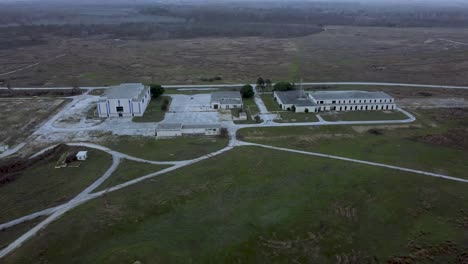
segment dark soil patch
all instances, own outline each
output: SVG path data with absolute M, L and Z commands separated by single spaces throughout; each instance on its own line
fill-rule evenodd
M 57 153 L 62 152 L 68 147 L 61 144 L 31 159 L 27 158 L 16 159 L 10 160 L 0 165 L 0 186 L 13 182 L 19 174 L 22 171 L 26 169 L 35 165 L 41 164 L 50 160 L 54 157 Z
M 451 129 L 446 132 L 442 134 L 430 134 L 422 136 L 415 137 L 414 140 L 421 142 L 448 147 L 464 150 L 468 150 L 468 128 L 457 128 L 455 129 Z

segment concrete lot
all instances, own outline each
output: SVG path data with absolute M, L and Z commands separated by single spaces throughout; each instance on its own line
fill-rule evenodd
M 195 95 L 171 95 L 172 99 L 169 111 L 167 112 L 164 120 L 162 121 L 165 123 L 173 123 L 196 124 L 210 124 L 219 122 L 219 116 L 218 112 L 210 108 L 211 94 L 197 94 Z

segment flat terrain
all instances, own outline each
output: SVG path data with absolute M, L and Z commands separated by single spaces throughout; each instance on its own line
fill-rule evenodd
M 12 242 L 32 228 L 44 219 L 43 217 L 38 217 L 38 218 L 13 226 L 7 229 L 0 230 L 0 249 L 1 249 L 7 246 Z
M 161 161 L 186 160 L 196 158 L 223 148 L 227 146 L 228 142 L 228 139 L 213 137 L 182 137 L 170 139 L 140 138 L 142 137 L 125 137 L 110 137 L 105 145 L 112 149 L 137 157 L 150 160 Z
M 405 114 L 399 111 L 347 111 L 343 112 L 336 112 L 320 113 L 320 115 L 324 120 L 329 121 L 362 121 L 385 120 L 403 120 L 409 118 Z
M 466 211 L 460 210 L 468 203 L 465 184 L 382 168 L 252 147 L 242 147 L 200 163 L 147 181 L 87 203 L 66 214 L 3 260 L 6 263 L 136 263 L 185 263 L 189 262 L 206 263 L 338 263 L 384 263 L 405 259 L 420 262 L 453 263 L 467 251 L 463 230 L 466 226 Z
M 147 107 L 146 111 L 142 117 L 135 117 L 131 120 L 134 122 L 159 122 L 163 120 L 165 116 L 165 111 L 161 110 L 161 107 L 165 99 L 170 100 L 170 97 L 164 96 L 163 96 L 156 98 L 152 98 L 150 102 Z
M 0 113 L 1 126 L 0 133 L 0 145 L 4 144 L 12 146 L 22 142 L 36 129 L 36 127 L 49 118 L 59 110 L 67 100 L 63 99 L 49 98 L 0 98 L 0 106 L 2 110 Z M 30 114 L 34 112 L 34 116 Z
M 113 175 L 101 184 L 96 190 L 97 191 L 103 190 L 117 185 L 126 182 L 146 175 L 169 167 L 170 166 L 148 164 L 146 163 L 141 163 L 124 159 L 119 165 L 116 171 L 112 174 Z
M 22 171 L 16 176 L 14 181 L 0 186 L 0 199 L 2 203 L 0 210 L 0 224 L 40 210 L 65 203 L 83 190 L 89 185 L 103 175 L 106 170 L 111 166 L 112 160 L 110 155 L 100 151 L 90 149 L 88 154 L 89 158 L 87 161 L 81 163 L 78 168 L 71 167 L 56 169 L 54 168 L 62 153 L 57 154 L 45 163 L 33 166 Z M 66 148 L 70 152 L 76 150 L 87 150 L 84 148 Z
M 304 81 L 372 81 L 467 85 L 465 74 L 468 68 L 465 56 L 468 52 L 468 33 L 467 29 L 430 28 L 330 27 L 326 31 L 305 37 L 284 39 L 276 39 L 253 37 L 229 38 L 202 38 L 187 40 L 150 40 L 146 41 L 130 40 L 114 40 L 99 36 L 75 38 L 51 37 L 45 43 L 14 49 L 0 49 L 0 73 L 8 72 L 38 62 L 42 64 L 2 77 L 11 79 L 12 86 L 56 86 L 71 85 L 77 77 L 81 86 L 118 84 L 124 82 L 134 82 L 174 84 L 211 83 L 201 81 L 201 78 L 222 77 L 222 82 L 243 83 L 253 82 L 260 76 L 278 81 L 291 79 L 289 71 L 297 62 L 301 65 L 300 70 Z M 51 61 L 47 61 L 61 54 L 66 55 Z
M 383 163 L 455 176 L 467 178 L 468 162 L 468 150 L 467 131 L 468 109 L 438 109 L 428 110 L 420 109 L 412 111 L 418 119 L 417 123 L 398 125 L 355 126 L 333 126 L 311 127 L 258 128 L 244 129 L 238 132 L 239 137 L 244 140 L 259 143 L 322 153 Z

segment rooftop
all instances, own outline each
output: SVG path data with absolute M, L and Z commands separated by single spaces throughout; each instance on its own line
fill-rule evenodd
M 106 90 L 105 95 L 108 99 L 127 99 L 132 98 L 133 100 L 137 100 L 144 96 L 144 92 L 145 92 L 147 88 L 142 84 L 140 83 L 125 83 L 117 86 L 112 86 Z
M 221 128 L 221 125 L 219 124 L 186 124 L 188 125 L 183 125 L 183 128 L 187 128 L 188 129 L 192 128 L 195 129 L 199 128 L 204 129 L 214 129 Z
M 181 130 L 182 128 L 182 124 L 180 123 L 159 123 L 157 127 L 157 130 Z
M 293 104 L 297 106 L 312 106 L 316 105 L 315 103 L 306 96 L 302 96 L 301 91 L 297 90 L 292 90 L 294 91 L 277 91 L 275 92 L 278 97 L 279 97 L 283 104 Z
M 242 98 L 240 92 L 234 91 L 224 91 L 222 92 L 213 92 L 211 95 L 211 102 L 218 102 L 224 104 L 239 104 L 242 102 Z
M 327 91 L 309 92 L 309 95 L 313 97 L 316 100 L 335 100 L 360 99 L 392 99 L 393 97 L 383 92 L 378 92 L 360 91 L 352 90 L 350 91 Z
M 88 152 L 89 151 L 80 151 L 75 155 L 78 156 L 86 156 Z

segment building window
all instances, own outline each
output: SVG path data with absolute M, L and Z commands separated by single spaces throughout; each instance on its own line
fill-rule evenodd
M 323 104 L 324 102 L 325 101 L 320 101 L 320 104 Z
M 124 110 L 125 109 L 121 106 L 117 106 L 116 109 L 117 112 L 123 112 Z
M 336 104 L 336 101 L 332 101 L 332 104 Z

